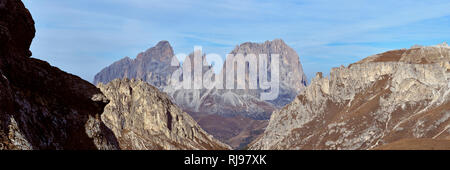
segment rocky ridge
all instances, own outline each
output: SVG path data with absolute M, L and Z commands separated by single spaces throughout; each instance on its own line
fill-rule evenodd
M 105 84 L 117 78 L 137 78 L 146 81 L 152 85 L 159 88 L 161 90 L 168 85 L 169 80 L 171 75 L 178 67 L 171 67 L 171 62 L 174 55 L 173 50 L 168 41 L 160 41 L 157 45 L 149 49 L 144 52 L 139 53 L 135 59 L 130 59 L 128 56 L 118 61 L 103 69 L 95 75 L 93 83 L 96 85 L 101 82 Z
M 450 49 L 445 43 L 440 45 L 426 47 L 416 46 L 409 49 L 395 50 L 369 57 L 347 67 L 332 68 L 329 77 L 324 77 L 319 72 L 311 83 L 294 101 L 272 115 L 268 126 L 263 135 L 251 144 L 250 149 L 373 149 L 379 146 L 391 143 L 405 138 L 420 139 L 424 138 L 444 140 L 450 140 Z
M 109 128 L 113 131 L 117 138 L 121 149 L 142 150 L 149 150 L 200 149 L 216 150 L 231 149 L 228 145 L 222 143 L 215 139 L 201 128 L 191 116 L 184 112 L 172 102 L 166 93 L 161 92 L 156 88 L 141 80 L 116 79 L 105 85 L 101 83 L 97 85 L 110 101 L 102 115 L 102 119 Z

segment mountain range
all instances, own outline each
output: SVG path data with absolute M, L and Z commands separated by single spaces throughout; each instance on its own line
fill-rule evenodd
M 291 103 L 280 110 L 273 113 L 268 126 L 263 134 L 250 145 L 249 149 L 347 149 L 351 150 L 372 149 L 402 140 L 407 139 L 450 140 L 450 47 L 445 43 L 436 46 L 414 46 L 409 49 L 394 50 L 368 57 L 347 67 L 342 66 L 331 70 L 329 77 L 325 77 L 320 73 L 312 80 L 310 85 Z M 447 142 L 428 142 L 445 144 Z
M 185 149 L 230 149 L 230 147 L 218 141 L 201 129 L 191 117 L 172 104 L 167 95 L 158 91 L 154 87 L 142 82 L 125 80 L 112 82 L 106 85 L 100 85 L 100 89 L 88 82 L 52 66 L 44 61 L 32 58 L 29 48 L 35 33 L 34 22 L 29 12 L 20 0 L 0 0 L 0 143 L 0 150 L 91 150 L 98 149 L 105 150 L 128 149 L 168 149 L 172 150 Z
M 413 46 L 408 49 L 393 50 L 367 57 L 350 65 L 333 68 L 328 76 L 318 73 L 308 85 L 297 53 L 280 39 L 258 43 L 249 42 L 238 45 L 230 54 L 257 54 L 280 54 L 279 62 L 272 56 L 268 56 L 268 65 L 261 65 L 258 57 L 258 69 L 267 69 L 267 78 L 274 80 L 279 72 L 279 96 L 270 100 L 261 99 L 261 94 L 273 89 L 224 89 L 216 87 L 211 89 L 178 89 L 171 85 L 174 80 L 171 76 L 185 66 L 195 66 L 195 57 L 200 57 L 202 73 L 214 73 L 214 79 L 220 80 L 220 75 L 226 76 L 227 65 L 223 64 L 221 72 L 209 72 L 212 67 L 207 61 L 208 55 L 194 50 L 181 65 L 174 57 L 174 52 L 168 41 L 161 41 L 155 46 L 137 55 L 135 59 L 126 57 L 105 68 L 95 76 L 94 85 L 74 75 L 65 72 L 44 61 L 31 57 L 30 45 L 36 33 L 32 16 L 20 0 L 0 0 L 0 150 L 198 150 L 225 150 L 230 149 L 281 150 L 385 150 L 450 149 L 450 47 L 445 43 L 432 46 Z M 245 72 L 244 79 L 231 78 L 236 85 L 252 82 L 252 74 Z M 265 79 L 256 78 L 257 86 L 264 86 Z M 280 65 L 279 71 L 272 66 Z M 237 58 L 245 61 L 250 58 Z M 193 76 L 186 73 L 183 77 Z
M 243 147 L 251 141 L 263 131 L 272 112 L 291 102 L 300 91 L 306 87 L 307 80 L 296 52 L 291 48 L 281 39 L 276 39 L 262 43 L 255 43 L 247 42 L 236 47 L 230 54 L 242 54 L 247 57 L 247 54 L 254 54 L 258 56 L 262 54 L 268 54 L 267 74 L 270 77 L 272 71 L 270 54 L 279 54 L 280 58 L 279 71 L 280 88 L 278 98 L 266 101 L 260 99 L 260 93 L 265 91 L 261 89 L 220 89 L 216 88 L 210 89 L 176 89 L 170 84 L 171 76 L 176 70 L 180 69 L 180 65 L 171 66 L 172 60 L 176 59 L 174 52 L 168 41 L 161 41 L 154 46 L 144 52 L 138 54 L 134 60 L 126 57 L 114 63 L 100 71 L 95 77 L 94 84 L 103 83 L 107 83 L 117 78 L 132 78 L 145 81 L 171 96 L 173 102 L 194 117 L 205 130 L 224 142 L 229 144 L 236 148 Z M 213 67 L 210 65 L 202 66 L 202 73 L 209 71 Z M 225 61 L 221 70 L 225 82 L 226 72 L 226 63 Z M 195 51 L 188 56 L 190 61 L 194 61 Z M 207 62 L 206 55 L 201 53 L 201 61 Z M 246 72 L 245 83 L 248 84 L 249 72 Z M 249 124 L 232 122 L 241 122 L 245 119 Z M 258 79 L 258 86 L 262 81 Z M 238 83 L 237 77 L 233 80 Z M 194 67 L 190 68 L 194 73 Z M 194 66 L 193 62 L 189 63 Z

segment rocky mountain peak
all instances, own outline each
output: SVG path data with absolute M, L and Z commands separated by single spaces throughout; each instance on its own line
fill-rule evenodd
M 111 102 L 105 108 L 102 119 L 109 128 L 113 130 L 118 139 L 121 149 L 145 150 L 154 149 L 174 150 L 175 149 L 230 149 L 230 147 L 218 141 L 204 131 L 189 115 L 173 104 L 169 97 L 166 93 L 161 92 L 156 88 L 143 81 L 138 80 L 120 79 L 116 79 L 106 84 L 100 83 L 98 86 Z
M 255 49 L 259 49 L 263 48 L 268 49 L 280 49 L 279 51 L 284 49 L 291 48 L 281 39 L 275 39 L 271 41 L 269 40 L 268 40 L 263 43 L 245 42 L 235 47 L 235 49 L 230 53 L 235 54 L 238 52 L 246 52 L 243 50 Z
M 230 53 L 234 54 L 239 53 L 256 52 L 260 53 L 264 52 L 266 53 L 270 52 L 274 53 L 276 52 L 280 52 L 287 49 L 292 49 L 281 39 L 275 39 L 271 41 L 268 40 L 263 43 L 247 42 L 241 44 L 235 47 L 235 49 Z M 288 57 L 293 57 L 291 56 L 285 56 Z
M 305 75 L 297 52 L 290 47 L 281 39 L 275 39 L 271 41 L 266 41 L 263 43 L 257 43 L 247 42 L 240 45 L 235 48 L 230 54 L 236 54 L 240 53 L 245 55 L 250 54 L 256 54 L 257 56 L 260 54 L 267 54 L 269 57 L 269 64 L 270 62 L 271 55 L 278 54 L 280 57 L 280 67 L 279 65 L 280 73 L 280 85 L 281 93 L 279 98 L 270 102 L 278 106 L 276 107 L 281 107 L 287 104 L 301 91 L 306 87 L 307 83 L 307 79 Z M 267 69 L 270 75 L 271 70 L 271 66 L 267 65 Z
M 175 55 L 173 49 L 168 41 L 159 41 L 155 46 L 150 48 L 144 52 L 139 53 L 135 59 L 131 59 L 127 57 L 115 62 L 109 66 L 103 69 L 95 75 L 93 83 L 97 84 L 101 82 L 105 84 L 117 78 L 138 78 L 148 82 L 153 85 L 159 88 L 166 86 L 170 77 L 172 72 L 176 70 L 176 67 L 171 67 L 172 57 Z
M 265 47 L 266 46 L 282 49 L 286 49 L 290 48 L 285 42 L 284 40 L 280 39 L 275 39 L 271 41 L 268 40 L 264 42 Z
M 156 48 L 170 48 L 171 49 L 172 48 L 170 44 L 167 40 L 162 40 L 160 41 L 159 41 L 155 47 Z
M 136 60 L 144 60 L 157 61 L 166 62 L 170 62 L 173 56 L 174 56 L 174 52 L 172 47 L 168 41 L 163 40 L 163 41 L 158 42 L 156 46 L 152 47 L 144 52 L 140 53 L 136 58 Z

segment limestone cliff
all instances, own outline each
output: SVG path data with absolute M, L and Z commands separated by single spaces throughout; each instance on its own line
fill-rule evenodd
M 105 123 L 115 134 L 119 142 L 121 149 L 144 150 L 151 150 L 160 149 L 167 150 L 190 149 L 215 149 L 213 150 L 232 149 L 227 145 L 223 144 L 204 131 L 188 114 L 184 112 L 172 102 L 166 93 L 161 92 L 156 88 L 141 80 L 116 79 L 105 85 L 101 83 L 98 86 L 110 101 L 102 115 L 102 119 Z
M 275 100 L 260 100 L 260 94 L 266 90 L 260 88 L 256 89 L 214 89 L 201 96 L 200 106 L 195 109 L 199 112 L 214 113 L 227 116 L 243 115 L 258 120 L 266 120 L 269 118 L 273 111 L 282 107 L 291 102 L 305 87 L 308 82 L 304 73 L 297 53 L 282 40 L 280 39 L 275 39 L 275 40 L 262 43 L 257 43 L 247 42 L 238 46 L 229 54 L 243 54 L 246 58 L 248 54 L 254 54 L 258 56 L 265 53 L 268 57 L 267 74 L 269 78 L 272 72 L 271 67 L 271 55 L 278 54 L 280 58 L 279 65 L 279 93 Z M 247 70 L 245 77 L 244 83 L 248 84 L 249 78 L 249 74 Z M 258 87 L 261 87 L 262 78 L 258 77 Z M 227 66 L 224 64 L 221 72 L 225 72 Z M 235 78 L 234 80 L 236 84 L 241 83 Z M 225 78 L 227 73 L 222 73 Z M 261 67 L 259 64 L 257 68 Z M 226 81 L 224 77 L 224 82 Z
M 294 101 L 272 115 L 269 125 L 263 135 L 251 144 L 250 149 L 372 149 L 378 146 L 391 143 L 405 138 L 424 138 L 444 140 L 450 140 L 450 48 L 445 44 L 426 47 L 416 46 L 410 49 L 395 50 L 369 57 L 349 66 L 332 69 L 329 77 L 323 77 L 321 73 L 317 74 L 310 84 Z

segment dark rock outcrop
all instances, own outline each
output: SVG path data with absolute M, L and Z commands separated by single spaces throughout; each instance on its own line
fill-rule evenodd
M 20 0 L 0 0 L 0 120 L 0 149 L 118 149 L 118 143 L 112 131 L 105 126 L 101 119 L 101 114 L 108 101 L 98 88 L 76 76 L 64 72 L 44 61 L 32 58 L 29 48 L 35 33 L 34 22 L 29 12 Z

